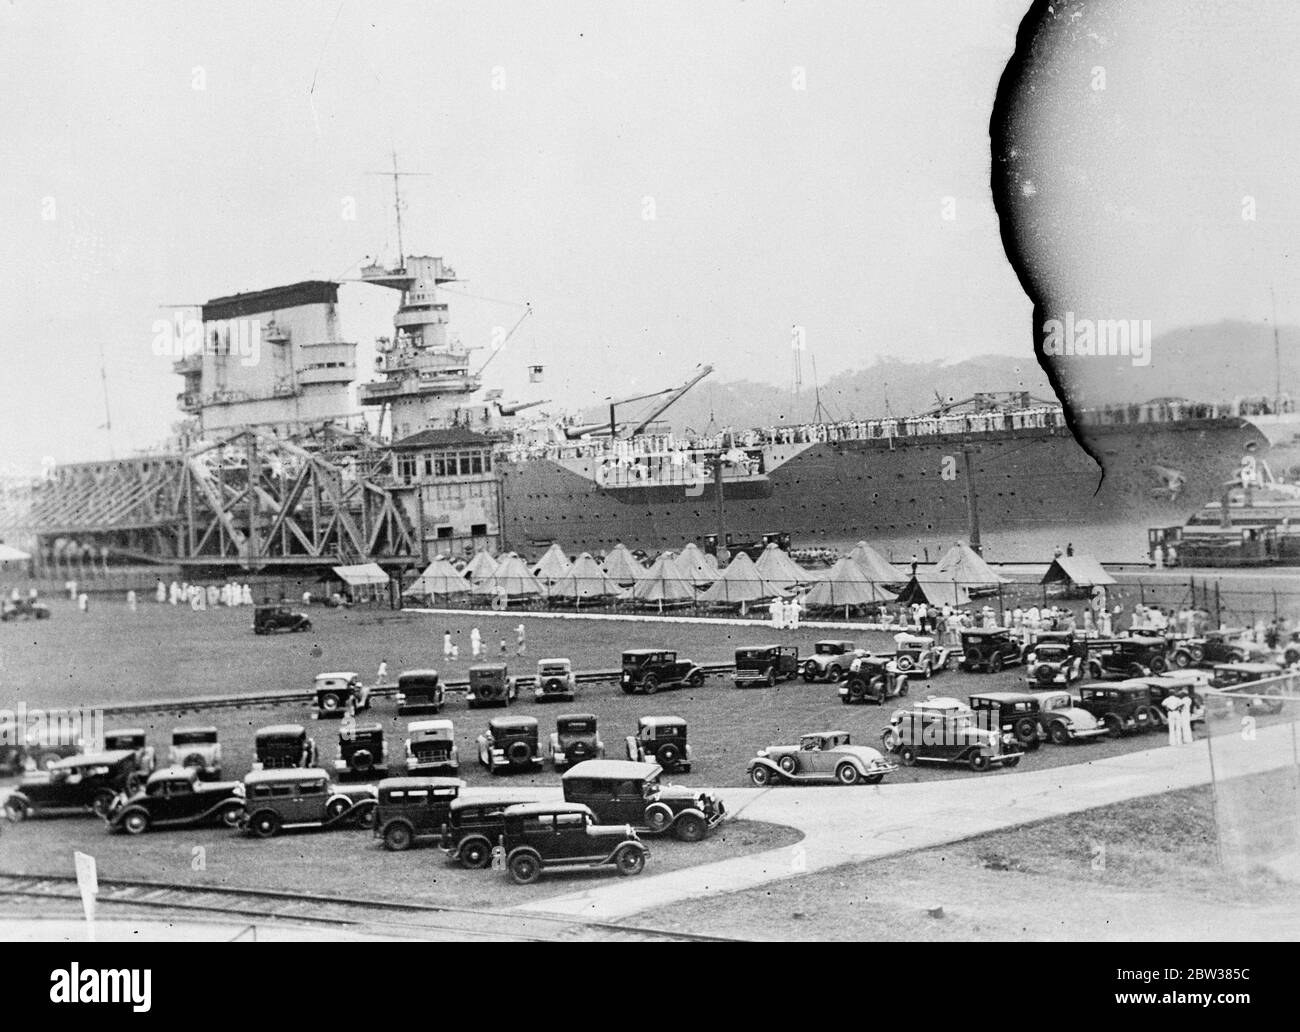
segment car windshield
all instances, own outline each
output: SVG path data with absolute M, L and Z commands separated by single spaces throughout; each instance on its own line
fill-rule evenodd
M 1037 647 L 1037 651 L 1040 657 L 1056 657 L 1065 655 L 1067 650 L 1064 646 L 1054 643 L 1042 644 Z
M 173 735 L 173 745 L 188 745 L 211 744 L 217 742 L 217 736 L 215 732 L 194 732 L 190 733 L 178 733 Z
M 836 655 L 840 654 L 845 650 L 837 643 L 818 643 L 815 648 L 816 654 L 823 655 Z

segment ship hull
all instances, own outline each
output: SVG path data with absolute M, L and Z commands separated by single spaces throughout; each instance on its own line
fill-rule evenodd
M 722 529 L 743 541 L 781 530 L 791 533 L 794 546 L 845 548 L 865 538 L 895 560 L 935 559 L 969 530 L 965 463 L 959 434 L 910 439 L 857 440 L 809 445 L 761 477 L 724 486 L 721 522 L 714 484 L 613 488 L 599 485 L 597 471 L 574 470 L 549 459 L 500 462 L 503 534 L 507 548 L 528 550 L 555 540 L 571 551 L 608 549 L 618 542 L 648 550 L 676 547 Z M 1263 453 L 1268 441 L 1244 419 L 1217 419 L 1123 427 L 1089 427 L 1088 441 L 1107 471 L 1106 475 L 1064 428 L 1031 428 L 969 438 L 981 537 L 985 555 L 995 562 L 1038 562 L 1068 543 L 1107 562 L 1146 561 L 1148 527 L 1178 525 L 1219 494 L 1249 446 Z

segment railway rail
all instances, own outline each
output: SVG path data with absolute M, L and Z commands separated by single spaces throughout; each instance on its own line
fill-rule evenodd
M 724 937 L 576 919 L 565 916 L 328 895 L 113 879 L 99 881 L 98 903 L 129 910 L 158 911 L 174 917 L 185 913 L 254 922 L 274 922 L 421 938 L 440 935 L 491 940 L 550 942 L 597 938 L 602 941 L 648 941 L 713 942 L 737 941 Z M 0 899 L 75 903 L 79 911 L 81 896 L 76 879 L 68 876 L 0 873 Z

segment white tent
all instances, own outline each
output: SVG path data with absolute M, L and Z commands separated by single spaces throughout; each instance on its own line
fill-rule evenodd
M 446 557 L 438 555 L 411 585 L 403 592 L 404 596 L 422 597 L 427 596 L 447 596 L 468 593 L 471 586 Z
M 0 562 L 21 561 L 25 561 L 31 558 L 29 554 L 11 546 L 0 543 Z
M 768 581 L 780 587 L 784 592 L 798 585 L 810 583 L 813 579 L 808 572 L 799 567 L 776 543 L 772 542 L 765 547 L 756 564 L 758 572 Z
M 1109 586 L 1117 583 L 1114 577 L 1107 573 L 1098 560 L 1090 556 L 1076 555 L 1062 555 L 1055 558 L 1042 579 L 1042 583 L 1048 585 L 1061 585 L 1066 588 L 1086 589 L 1098 586 Z
M 372 563 L 346 565 L 333 567 L 333 572 L 337 575 L 350 587 L 372 587 L 385 585 L 389 582 L 390 578 L 378 564 Z
M 935 567 L 935 573 L 949 576 L 968 589 L 989 589 L 1010 581 L 995 572 L 983 558 L 963 542 L 957 542 L 944 556 Z
M 639 601 L 658 603 L 661 608 L 666 603 L 671 604 L 692 601 L 697 597 L 693 583 L 678 571 L 670 553 L 660 556 L 653 565 L 637 582 L 632 588 L 631 597 Z
M 907 575 L 891 564 L 874 548 L 865 541 L 859 541 L 849 554 L 849 558 L 853 559 L 864 572 L 868 580 L 875 581 L 884 584 L 901 584 L 906 581 Z
M 851 557 L 841 557 L 828 572 L 826 576 L 811 588 L 804 600 L 806 606 L 812 608 L 833 608 L 865 605 L 873 602 L 890 601 L 894 596 L 879 583 L 868 579 L 859 565 Z
M 707 562 L 708 556 L 693 542 L 689 542 L 675 559 L 674 564 L 679 572 L 694 584 L 700 586 L 713 583 L 718 577 L 716 566 L 711 567 Z
M 558 543 L 552 543 L 533 570 L 533 574 L 545 584 L 552 584 L 566 574 L 572 565 L 564 551 Z
M 583 600 L 588 599 L 614 597 L 622 594 L 623 590 L 601 567 L 589 553 L 583 552 L 571 566 L 569 570 L 550 587 L 550 597 L 557 598 Z
M 909 604 L 919 602 L 937 606 L 945 604 L 956 606 L 963 606 L 970 603 L 969 585 L 950 574 L 931 572 L 911 577 L 897 596 L 899 602 Z
M 476 552 L 462 574 L 476 583 L 494 572 L 497 566 L 496 560 L 486 551 L 482 550 Z
M 603 564 L 605 572 L 617 583 L 623 586 L 633 585 L 645 574 L 646 570 L 626 546 L 620 542 L 615 547 L 606 557 Z
M 532 574 L 519 556 L 512 552 L 499 560 L 495 570 L 476 584 L 472 590 L 477 594 L 502 595 L 509 598 L 518 598 L 535 596 L 544 594 L 544 587 Z
M 747 553 L 738 551 L 733 559 L 712 584 L 700 596 L 701 601 L 712 603 L 750 603 L 763 599 L 769 599 L 782 593 L 780 588 L 765 579 Z

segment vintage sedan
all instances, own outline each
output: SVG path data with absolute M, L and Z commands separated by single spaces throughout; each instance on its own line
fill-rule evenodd
M 1045 632 L 1040 634 L 1030 647 L 1025 657 L 1026 679 L 1030 686 L 1048 688 L 1068 685 L 1083 678 L 1088 669 L 1088 645 L 1085 639 L 1079 638 L 1069 632 Z
M 1064 689 L 1035 692 L 1039 707 L 1039 722 L 1052 743 L 1059 745 L 1101 737 L 1108 734 L 1108 730 L 1094 715 L 1080 707 L 1070 693 Z
M 930 679 L 934 674 L 948 669 L 955 650 L 950 647 L 937 645 L 934 638 L 928 635 L 918 635 L 905 632 L 894 635 L 896 650 L 893 660 L 898 670 L 910 676 L 918 674 L 925 679 Z
M 229 827 L 238 827 L 244 816 L 244 786 L 238 782 L 203 782 L 195 767 L 172 767 L 153 772 L 143 790 L 132 795 L 121 794 L 113 801 L 106 819 L 111 829 L 121 829 L 133 835 L 160 828 L 181 828 L 223 824 Z
M 556 731 L 551 733 L 548 746 L 548 754 L 556 771 L 561 772 L 571 765 L 590 759 L 605 758 L 605 745 L 599 736 L 597 716 L 591 713 L 565 713 L 557 718 Z
M 500 841 L 505 854 L 505 865 L 515 883 L 527 884 L 537 881 L 544 869 L 614 867 L 620 875 L 629 876 L 640 874 L 650 852 L 627 824 L 604 825 L 596 823 L 596 817 L 587 806 L 568 803 L 526 803 L 508 807 L 504 812 L 504 830 Z
M 450 810 L 466 783 L 452 777 L 408 777 L 382 779 L 378 785 L 378 802 L 375 814 L 374 835 L 382 840 L 385 850 L 402 851 L 410 848 L 421 840 L 441 836 L 449 819 Z
M 218 729 L 213 726 L 186 726 L 174 728 L 172 734 L 168 757 L 169 765 L 196 769 L 204 780 L 219 780 L 222 772 L 222 747 L 218 739 Z
M 332 784 L 327 771 L 310 768 L 279 768 L 251 771 L 244 779 L 245 815 L 241 825 L 255 837 L 269 838 L 286 829 L 315 829 L 330 830 L 349 827 L 373 828 L 378 800 L 376 787 L 371 786 L 339 787 Z
M 803 663 L 803 675 L 805 682 L 810 683 L 821 681 L 836 683 L 846 674 L 856 651 L 855 642 L 847 640 L 823 640 L 815 643 L 813 654 Z
M 105 816 L 119 794 L 137 786 L 137 781 L 142 780 L 138 754 L 135 750 L 116 750 L 79 755 L 57 761 L 46 771 L 26 777 L 4 801 L 5 812 L 11 821 L 19 821 L 35 814 L 81 812 Z
M 565 801 L 588 805 L 602 823 L 628 824 L 655 834 L 670 833 L 682 842 L 699 842 L 723 821 L 726 813 L 725 805 L 713 792 L 660 783 L 661 768 L 658 764 L 615 760 L 588 760 L 570 767 L 561 778 Z
M 395 699 L 398 715 L 426 711 L 438 714 L 445 703 L 445 687 L 441 684 L 438 672 L 432 669 L 420 669 L 401 672 L 397 680 L 398 688 Z
M 567 658 L 539 659 L 534 690 L 534 701 L 548 701 L 553 700 L 574 701 L 577 688 L 577 684 L 571 661 Z
M 734 658 L 735 671 L 733 682 L 737 688 L 759 686 L 773 687 L 778 681 L 792 680 L 800 675 L 799 651 L 795 646 L 767 644 L 767 645 L 744 646 L 736 648 Z
M 747 772 L 752 782 L 759 787 L 784 781 L 797 782 L 829 781 L 847 785 L 860 783 L 878 784 L 885 775 L 896 770 L 897 766 L 886 761 L 881 753 L 873 748 L 851 744 L 850 733 L 842 731 L 807 733 L 801 736 L 798 745 L 768 747 L 759 751 L 756 757 L 748 762 Z
M 371 704 L 371 689 L 362 683 L 360 676 L 357 672 L 325 672 L 316 675 L 314 686 L 315 705 L 318 717 L 341 716 L 351 702 L 354 711 L 369 709 Z
M 680 658 L 675 650 L 659 649 L 634 649 L 623 651 L 621 659 L 621 690 L 629 695 L 639 691 L 650 696 L 665 687 L 685 687 L 698 688 L 704 684 L 706 675 L 703 669 L 692 660 Z

